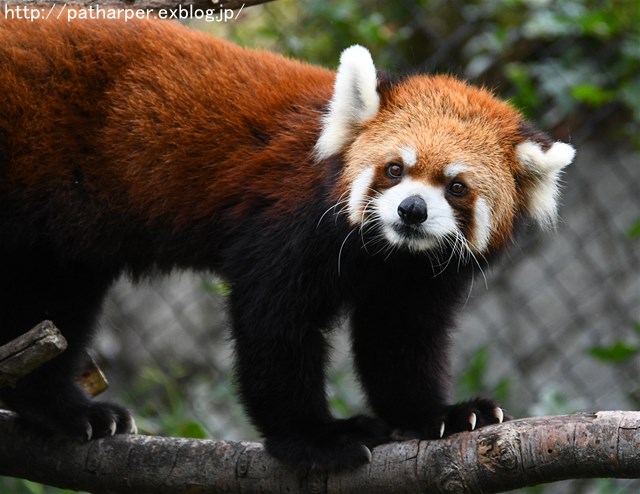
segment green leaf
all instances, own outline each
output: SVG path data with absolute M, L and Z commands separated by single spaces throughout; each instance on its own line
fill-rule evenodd
M 596 85 L 588 83 L 584 83 L 576 85 L 571 88 L 571 94 L 573 98 L 592 107 L 598 107 L 612 101 L 616 98 L 616 92 L 612 90 L 606 90 Z
M 199 424 L 190 420 L 189 422 L 185 422 L 179 425 L 179 435 L 180 437 L 200 439 L 206 439 L 208 436 L 204 428 Z
M 331 409 L 335 414 L 336 416 L 341 417 L 348 417 L 351 411 L 350 407 L 346 400 L 341 397 L 337 396 L 332 396 L 329 401 Z
M 515 94 L 511 99 L 511 103 L 526 114 L 535 109 L 539 108 L 540 102 L 536 85 L 530 73 L 530 69 L 524 64 L 516 62 L 506 65 L 505 74 L 514 86 L 515 90 Z
M 600 346 L 592 347 L 589 351 L 590 354 L 597 359 L 603 362 L 617 364 L 625 361 L 637 354 L 640 350 L 637 345 L 633 345 L 627 342 L 622 341 L 618 341 L 609 346 Z
M 470 358 L 466 367 L 461 374 L 459 380 L 459 385 L 465 394 L 473 394 L 482 393 L 486 388 L 485 384 L 486 372 L 489 360 L 489 349 L 485 346 L 481 346 Z
M 636 240 L 640 239 L 640 220 L 636 220 L 629 230 L 628 235 L 631 239 Z
M 595 9 L 591 10 L 588 10 L 576 19 L 582 28 L 584 33 L 601 38 L 609 38 L 620 30 L 620 25 L 621 23 L 618 15 L 614 12 L 610 10 L 600 10 Z
M 502 378 L 495 387 L 494 391 L 493 391 L 492 395 L 498 402 L 503 404 L 508 403 L 510 394 L 511 384 L 511 380 L 508 378 Z
M 231 285 L 221 280 L 216 280 L 211 282 L 207 281 L 203 282 L 204 289 L 210 292 L 218 295 L 224 297 L 228 297 L 231 292 Z
M 44 494 L 44 486 L 41 485 L 33 482 L 24 480 L 23 483 L 24 488 L 30 492 L 32 494 Z

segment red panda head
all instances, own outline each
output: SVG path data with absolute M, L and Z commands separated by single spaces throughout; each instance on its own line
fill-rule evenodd
M 341 155 L 344 163 L 339 189 L 349 220 L 354 227 L 374 225 L 389 245 L 423 252 L 446 245 L 462 253 L 485 254 L 506 245 L 511 237 L 515 219 L 526 214 L 543 226 L 553 226 L 556 221 L 559 172 L 573 160 L 575 151 L 569 144 L 551 141 L 524 121 L 517 111 L 488 92 L 450 77 L 416 75 L 392 84 L 379 80 L 369 52 L 360 46 L 353 46 L 342 53 L 332 97 L 315 150 L 318 161 L 333 155 Z

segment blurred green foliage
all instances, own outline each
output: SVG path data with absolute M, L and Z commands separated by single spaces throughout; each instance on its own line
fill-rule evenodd
M 480 346 L 470 357 L 466 366 L 457 378 L 456 389 L 456 396 L 458 400 L 463 400 L 475 396 L 490 396 L 504 406 L 510 405 L 510 381 L 507 377 L 500 378 L 494 381 L 490 373 L 490 367 L 492 356 L 489 346 Z M 515 412 L 511 409 L 511 413 Z
M 640 220 L 636 220 L 629 229 L 628 232 L 628 236 L 633 240 L 640 240 Z
M 600 345 L 594 346 L 588 349 L 588 353 L 593 357 L 602 363 L 615 365 L 626 362 L 632 358 L 640 355 L 640 322 L 635 321 L 630 323 L 632 334 L 627 339 L 621 340 L 617 340 L 608 345 Z M 633 241 L 640 240 L 640 220 L 636 220 L 629 229 L 627 235 Z
M 52 487 L 21 479 L 17 479 L 4 477 L 0 477 L 0 493 L 5 494 L 83 494 L 76 491 L 65 490 Z
M 623 363 L 639 353 L 640 347 L 638 343 L 632 343 L 628 341 L 619 340 L 609 345 L 603 346 L 595 346 L 590 349 L 589 352 L 593 357 L 600 361 L 605 363 L 616 364 Z
M 191 417 L 189 404 L 184 399 L 183 380 L 190 380 L 191 374 L 183 366 L 173 365 L 170 374 L 157 367 L 149 366 L 142 368 L 139 378 L 131 383 L 136 402 L 144 404 L 142 408 L 137 409 L 136 419 L 140 434 L 159 434 L 200 439 L 204 439 L 209 437 L 204 427 Z
M 226 35 L 245 45 L 266 47 L 335 68 L 341 50 L 355 42 L 369 47 L 379 68 L 404 71 L 413 70 L 455 73 L 493 88 L 546 128 L 565 134 L 595 118 L 609 120 L 602 128 L 608 130 L 611 138 L 629 140 L 640 146 L 640 13 L 636 0 L 568 0 L 561 2 L 546 0 L 499 0 L 491 1 L 401 0 L 387 3 L 374 0 L 354 1 L 277 0 L 261 9 L 249 10 L 243 22 L 225 24 Z

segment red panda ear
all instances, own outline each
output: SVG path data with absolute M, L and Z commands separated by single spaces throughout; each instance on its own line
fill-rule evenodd
M 376 70 L 369 51 L 361 46 L 355 45 L 344 50 L 340 58 L 340 64 L 336 76 L 333 95 L 329 105 L 329 111 L 323 118 L 321 134 L 315 146 L 315 154 L 318 161 L 340 152 L 348 144 L 359 124 L 377 115 L 380 104 L 380 100 L 377 90 L 377 83 Z
M 531 140 L 527 140 L 516 146 L 516 153 L 524 169 L 530 185 L 527 195 L 527 201 L 526 208 L 533 218 L 544 228 L 553 228 L 557 221 L 557 198 L 559 190 L 559 184 L 560 174 L 563 168 L 572 162 L 575 154 L 575 149 L 567 143 L 555 142 L 549 147 L 545 149 L 538 143 Z

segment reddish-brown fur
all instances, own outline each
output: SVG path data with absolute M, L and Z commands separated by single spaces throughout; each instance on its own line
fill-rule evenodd
M 100 208 L 107 207 L 115 214 L 139 215 L 151 222 L 168 219 L 178 228 L 188 228 L 190 224 L 230 205 L 239 218 L 253 205 L 237 198 L 265 197 L 279 201 L 283 212 L 314 186 L 317 170 L 307 165 L 312 161 L 308 155 L 318 134 L 318 116 L 331 95 L 334 73 L 273 54 L 246 50 L 232 44 L 164 22 L 33 22 L 4 20 L 0 35 L 0 87 L 4 88 L 0 105 L 0 130 L 10 136 L 4 154 L 11 157 L 11 169 L 5 172 L 0 187 L 36 196 L 53 188 L 63 207 L 79 173 Z M 264 172 L 276 162 L 282 163 L 282 174 Z M 64 108 L 72 100 L 76 110 L 73 114 Z M 75 141 L 69 143 L 69 129 L 74 129 Z M 127 35 L 113 36 L 115 26 Z M 66 38 L 77 38 L 76 44 L 67 44 Z M 264 142 L 275 135 L 275 141 Z

